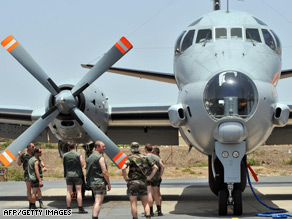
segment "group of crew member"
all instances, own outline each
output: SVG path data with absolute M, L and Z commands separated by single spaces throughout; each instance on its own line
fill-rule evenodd
M 140 145 L 136 142 L 132 142 L 130 148 L 131 153 L 122 168 L 122 174 L 124 179 L 127 183 L 127 194 L 130 200 L 131 212 L 134 219 L 138 218 L 137 205 L 137 200 L 140 196 L 145 213 L 147 219 L 154 215 L 153 208 L 154 200 L 156 204 L 158 216 L 163 216 L 161 209 L 161 205 L 162 199 L 160 191 L 161 178 L 164 171 L 164 165 L 159 155 L 159 148 L 155 148 L 150 144 L 145 144 L 145 151 L 146 155 L 140 154 Z M 92 218 L 97 219 L 106 193 L 111 190 L 111 185 L 104 156 L 103 156 L 106 146 L 101 140 L 94 143 L 94 151 L 86 160 L 86 174 L 87 184 L 92 190 L 95 200 L 92 211 Z M 43 187 L 42 178 L 42 170 L 46 171 L 45 165 L 40 159 L 41 153 L 41 149 L 36 147 L 31 143 L 27 148 L 27 153 L 22 154 L 18 152 L 18 165 L 23 164 L 24 174 L 27 190 L 27 196 L 30 203 L 29 206 L 30 209 L 36 209 L 35 203 L 37 194 L 38 196 L 41 208 L 45 208 L 42 200 L 41 187 Z M 74 185 L 77 193 L 78 213 L 84 214 L 89 213 L 83 208 L 82 201 L 82 194 L 83 174 L 82 169 L 85 165 L 82 155 L 76 149 L 76 144 L 69 142 L 69 152 L 65 153 L 63 157 L 64 175 L 67 187 L 66 199 L 67 209 L 71 209 L 71 196 Z M 129 168 L 128 175 L 126 169 Z

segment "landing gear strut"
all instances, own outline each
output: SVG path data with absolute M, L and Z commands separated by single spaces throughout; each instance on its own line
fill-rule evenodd
M 218 158 L 214 154 L 215 158 L 209 157 L 209 185 L 212 192 L 219 197 L 218 204 L 218 211 L 219 215 L 227 215 L 227 209 L 230 205 L 233 209 L 233 215 L 242 215 L 242 193 L 246 187 L 246 180 L 247 180 L 245 164 L 246 162 L 246 156 L 244 156 L 241 162 L 240 167 L 240 176 L 241 180 L 240 183 L 228 183 L 228 184 L 224 182 L 224 169 L 222 164 Z

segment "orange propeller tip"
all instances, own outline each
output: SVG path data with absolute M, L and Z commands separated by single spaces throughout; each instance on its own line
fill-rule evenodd
M 120 40 L 128 49 L 132 48 L 133 46 L 128 40 L 127 38 L 123 36 Z

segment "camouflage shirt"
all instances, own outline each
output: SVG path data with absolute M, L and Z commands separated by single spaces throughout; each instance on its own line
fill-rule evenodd
M 147 170 L 153 166 L 154 165 L 153 161 L 152 161 L 144 155 L 138 154 L 132 154 L 128 156 L 128 158 L 125 163 L 129 168 L 129 172 L 128 175 L 129 179 L 134 180 L 145 180 L 147 177 Z

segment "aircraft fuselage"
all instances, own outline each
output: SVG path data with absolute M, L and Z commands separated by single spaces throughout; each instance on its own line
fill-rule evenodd
M 208 155 L 213 154 L 219 125 L 227 121 L 235 121 L 241 123 L 245 129 L 246 153 L 250 152 L 265 142 L 275 125 L 273 121 L 274 110 L 278 100 L 277 92 L 275 88 L 280 76 L 281 66 L 281 45 L 276 35 L 263 23 L 249 14 L 241 12 L 235 12 L 215 11 L 201 18 L 198 23 L 189 26 L 177 41 L 174 62 L 175 77 L 180 91 L 178 101 L 183 106 L 185 114 L 185 124 L 179 127 L 185 140 L 200 151 Z M 237 104 L 232 112 L 226 112 L 227 98 L 235 96 L 236 101 L 229 104 Z M 234 76 L 233 88 L 224 88 L 224 83 L 228 84 L 227 75 Z

